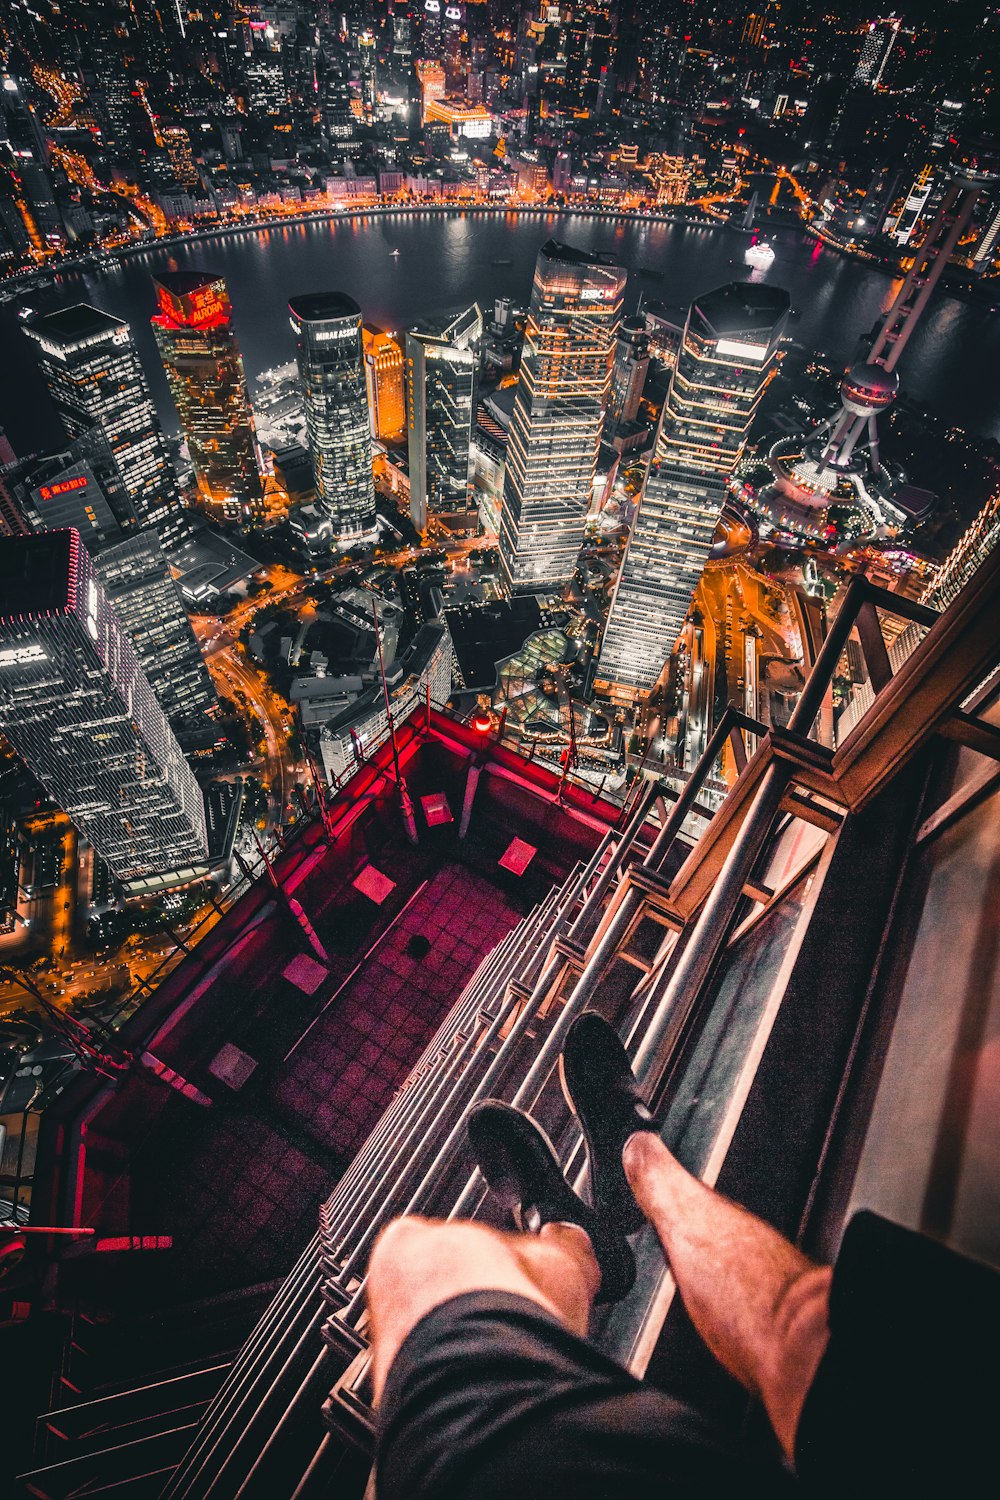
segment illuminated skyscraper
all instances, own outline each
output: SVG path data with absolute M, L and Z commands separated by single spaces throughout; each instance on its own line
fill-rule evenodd
M 199 271 L 160 273 L 153 278 L 159 309 L 151 321 L 195 474 L 202 503 L 209 512 L 228 521 L 251 522 L 263 515 L 264 506 L 253 418 L 242 361 L 232 322 L 230 301 L 224 279 Z
M 508 448 L 500 542 L 504 573 L 512 590 L 540 590 L 559 586 L 573 575 L 590 499 L 627 274 L 608 254 L 587 253 L 549 239 L 538 254 Z
M 617 8 L 600 0 L 583 0 L 583 3 L 573 5 L 567 33 L 566 88 L 568 101 L 573 107 L 600 112 L 605 99 L 605 90 L 609 77 L 614 77 L 617 35 Z
M 404 395 L 404 359 L 402 347 L 394 337 L 377 328 L 363 328 L 362 333 L 366 384 L 372 436 L 390 442 L 399 441 L 405 428 L 406 418 Z
M 322 86 L 321 116 L 324 139 L 329 150 L 335 155 L 344 154 L 349 156 L 356 131 L 356 122 L 352 107 L 349 64 L 338 45 L 331 49 L 333 54 L 324 53 L 326 70 Z
M 340 293 L 322 292 L 293 297 L 289 303 L 290 322 L 296 335 L 298 365 L 304 392 L 307 429 L 316 478 L 317 503 L 333 523 L 335 541 L 343 546 L 371 534 L 376 525 L 371 436 L 363 356 L 361 310 L 351 298 Z
M 865 34 L 854 76 L 855 82 L 877 89 L 882 85 L 886 69 L 902 23 L 900 17 L 890 17 L 870 22 Z
M 0 539 L 0 568 L 4 581 L 0 621 L 0 728 L 54 801 L 63 808 L 117 878 L 125 880 L 181 867 L 206 858 L 207 840 L 202 794 L 139 663 L 131 642 L 75 529 Z
M 196 186 L 199 180 L 199 172 L 193 158 L 189 133 L 180 126 L 168 126 L 161 131 L 163 143 L 177 182 L 188 187 Z
M 197 641 L 154 528 L 139 528 L 107 440 L 99 426 L 77 437 L 67 448 L 34 465 L 22 483 L 27 496 L 23 511 L 36 530 L 77 529 L 111 601 L 131 639 L 142 668 L 176 734 L 204 730 L 204 713 L 218 702 Z
M 675 643 L 706 560 L 725 497 L 727 479 L 740 456 L 772 369 L 789 311 L 789 296 L 779 288 L 732 282 L 691 304 L 663 412 L 654 452 L 606 624 L 596 674 L 596 684 L 627 700 L 652 690 Z
M 420 532 L 427 530 L 428 515 L 474 511 L 470 450 L 478 366 L 478 345 L 483 329 L 482 313 L 477 303 L 456 316 L 434 323 L 421 323 L 406 333 L 406 352 L 408 383 L 407 414 L 411 518 Z
M 412 78 L 413 41 L 411 11 L 407 0 L 389 0 L 389 25 L 391 29 L 391 66 L 394 80 L 397 85 L 406 88 L 410 86 Z
M 187 524 L 175 477 L 149 391 L 128 324 L 86 304 L 78 304 L 38 318 L 25 332 L 38 347 L 40 364 L 67 436 L 75 437 L 96 422 L 104 429 L 140 524 L 154 524 L 167 550 L 185 535 Z
M 420 88 L 420 124 L 426 124 L 428 119 L 428 108 L 433 101 L 443 99 L 447 91 L 445 70 L 438 61 L 418 60 L 415 69 Z
M 419 45 L 420 55 L 424 58 L 436 58 L 441 55 L 442 45 L 442 14 L 447 0 L 418 0 L 414 8 L 419 17 Z
M 952 603 L 987 556 L 1000 545 L 1000 488 L 992 496 L 937 571 L 932 582 L 925 591 L 922 601 L 942 610 Z

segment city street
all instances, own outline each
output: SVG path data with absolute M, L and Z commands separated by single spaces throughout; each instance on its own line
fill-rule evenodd
M 304 767 L 290 747 L 290 735 L 285 726 L 291 724 L 291 710 L 263 680 L 256 670 L 245 663 L 237 646 L 231 643 L 224 645 L 220 642 L 218 648 L 206 656 L 207 664 L 217 687 L 222 695 L 235 701 L 240 708 L 244 699 L 262 727 L 265 752 L 257 768 L 269 788 L 268 832 L 278 827 L 283 820 L 287 799 L 296 780 L 304 774 Z

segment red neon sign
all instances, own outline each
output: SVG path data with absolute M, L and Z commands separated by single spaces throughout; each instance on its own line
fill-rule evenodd
M 38 493 L 41 500 L 46 500 L 78 490 L 87 486 L 88 480 L 86 476 L 79 476 L 74 478 L 51 485 L 45 485 L 41 486 Z
M 228 321 L 228 307 L 214 288 L 209 287 L 186 295 L 182 298 L 175 297 L 164 288 L 158 288 L 158 301 L 162 317 L 174 326 L 200 327 L 221 325 Z

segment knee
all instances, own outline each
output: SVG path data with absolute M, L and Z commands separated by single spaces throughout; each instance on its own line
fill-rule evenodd
M 397 1288 L 400 1282 L 427 1261 L 432 1243 L 437 1241 L 444 1226 L 439 1221 L 413 1216 L 394 1219 L 381 1230 L 373 1245 L 368 1268 L 369 1298 L 377 1298 L 381 1290 L 390 1286 Z

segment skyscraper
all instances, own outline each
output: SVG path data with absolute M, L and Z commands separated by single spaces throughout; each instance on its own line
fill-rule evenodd
M 871 21 L 865 34 L 854 76 L 854 82 L 876 89 L 882 84 L 886 69 L 902 23 L 898 16 Z
M 429 106 L 433 101 L 445 98 L 447 90 L 446 74 L 444 69 L 438 61 L 420 60 L 416 63 L 415 70 L 420 89 L 420 121 L 422 125 L 427 123 Z
M 616 7 L 599 0 L 585 0 L 581 4 L 573 6 L 567 32 L 566 91 L 571 107 L 600 111 L 609 78 L 614 78 L 617 25 Z
M 0 570 L 5 582 L 0 617 L 0 728 L 50 795 L 67 813 L 117 878 L 126 880 L 204 860 L 208 848 L 202 794 L 143 672 L 131 643 L 76 531 L 68 529 L 21 537 L 0 538 Z
M 924 593 L 922 601 L 940 609 L 948 607 L 958 596 L 976 570 L 990 553 L 1000 545 L 1000 488 L 990 498 L 937 571 Z
M 327 44 L 329 51 L 324 50 L 325 74 L 322 85 L 321 110 L 323 134 L 326 146 L 334 156 L 351 154 L 355 133 L 355 119 L 351 105 L 350 71 L 348 61 L 339 45 Z
M 789 295 L 780 289 L 747 283 L 731 283 L 697 300 L 690 308 L 662 416 L 654 452 L 606 624 L 595 679 L 596 686 L 628 700 L 652 690 L 674 645 L 705 563 L 725 497 L 727 479 L 740 456 L 774 363 L 789 311 Z
M 404 359 L 402 347 L 393 336 L 378 328 L 363 328 L 362 332 L 366 383 L 372 436 L 385 441 L 398 441 L 403 434 L 406 420 L 404 396 Z
M 232 323 L 231 304 L 224 280 L 207 272 L 161 272 L 153 278 L 159 309 L 151 321 L 197 481 L 201 501 L 209 512 L 225 520 L 251 522 L 261 517 L 264 507 L 253 418 L 241 356 Z
M 388 22 L 391 32 L 391 66 L 394 82 L 408 91 L 412 83 L 412 63 L 413 49 L 412 20 L 410 7 L 406 0 L 390 0 Z
M 616 343 L 607 413 L 609 427 L 615 427 L 625 423 L 634 422 L 637 416 L 650 361 L 649 340 L 643 318 L 639 315 L 623 318 Z
M 508 448 L 500 542 L 503 569 L 512 590 L 537 590 L 558 587 L 572 576 L 581 542 L 592 487 L 627 274 L 610 255 L 584 252 L 550 239 L 540 250 L 536 266 Z
M 333 291 L 299 295 L 289 301 L 290 320 L 297 339 L 297 360 L 304 392 L 307 429 L 316 477 L 317 503 L 332 522 L 336 541 L 343 546 L 372 533 L 376 523 L 371 438 L 363 357 L 361 309 L 350 297 Z
M 22 480 L 25 513 L 34 530 L 55 530 L 71 527 L 78 531 L 112 603 L 135 648 L 139 663 L 177 735 L 204 730 L 203 714 L 217 703 L 216 695 L 180 595 L 154 528 L 139 528 L 104 433 L 96 427 L 78 437 L 63 450 L 34 465 Z
M 40 363 L 67 437 L 74 437 L 96 422 L 104 429 L 139 522 L 154 525 L 168 550 L 186 535 L 187 519 L 151 397 L 128 324 L 86 304 L 78 304 L 39 318 L 24 332 L 38 346 Z
M 429 513 L 450 514 L 474 510 L 470 453 L 478 362 L 478 345 L 483 329 L 482 313 L 477 303 L 457 315 L 415 326 L 406 335 L 406 357 L 408 381 L 407 412 L 411 517 L 418 530 L 426 532 Z

